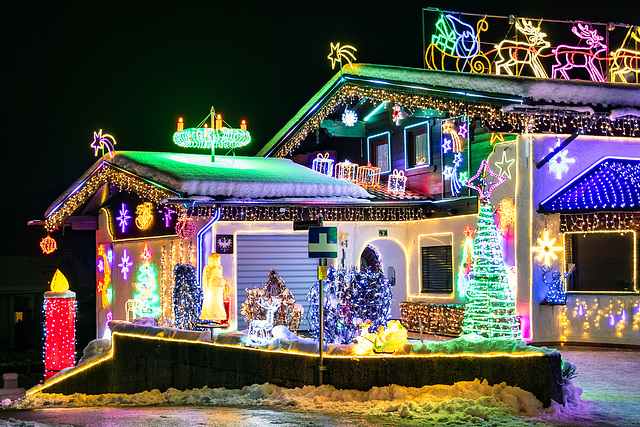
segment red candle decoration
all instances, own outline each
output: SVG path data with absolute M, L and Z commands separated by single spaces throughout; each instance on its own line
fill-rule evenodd
M 51 290 L 44 293 L 45 329 L 45 344 L 44 348 L 45 380 L 50 378 L 61 370 L 75 365 L 75 327 L 76 305 L 75 292 L 69 291 L 68 281 L 60 271 L 57 269 L 51 282 Z

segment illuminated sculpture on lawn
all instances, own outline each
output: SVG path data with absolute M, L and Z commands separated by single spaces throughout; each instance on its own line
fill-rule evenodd
M 269 303 L 276 298 L 280 305 L 275 312 L 274 317 L 274 325 L 283 325 L 293 332 L 297 332 L 300 325 L 302 314 L 302 306 L 296 303 L 291 291 L 286 287 L 285 282 L 273 268 L 269 272 L 269 281 L 260 287 L 255 287 L 251 289 L 247 289 L 247 299 L 242 305 L 241 312 L 245 317 L 247 324 L 254 320 L 262 319 L 263 315 L 265 301 Z

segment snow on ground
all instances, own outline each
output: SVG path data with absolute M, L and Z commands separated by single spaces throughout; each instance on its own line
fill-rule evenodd
M 459 382 L 453 385 L 437 385 L 418 388 L 397 386 L 375 387 L 368 391 L 339 390 L 332 386 L 310 386 L 288 389 L 269 384 L 247 386 L 239 390 L 206 387 L 184 391 L 170 389 L 165 392 L 154 390 L 134 394 L 70 395 L 40 393 L 32 395 L 13 405 L 13 409 L 28 409 L 58 407 L 132 406 L 164 405 L 235 406 L 273 407 L 297 411 L 328 412 L 336 414 L 353 414 L 384 417 L 390 420 L 409 419 L 413 421 L 446 425 L 486 424 L 491 425 L 528 425 L 529 417 L 537 417 L 544 413 L 549 417 L 556 412 L 556 408 L 544 409 L 539 401 L 529 392 L 503 384 L 490 386 L 486 381 L 475 380 L 471 382 Z

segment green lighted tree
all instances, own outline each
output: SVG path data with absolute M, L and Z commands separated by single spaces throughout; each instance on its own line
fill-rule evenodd
M 466 185 L 479 191 L 481 201 L 473 253 L 472 258 L 472 266 L 466 296 L 467 300 L 462 329 L 464 334 L 474 333 L 488 338 L 509 339 L 521 339 L 514 298 L 510 295 L 506 269 L 499 240 L 499 235 L 493 216 L 491 204 L 489 198 L 492 190 L 501 183 L 499 178 L 497 183 L 493 183 L 485 193 L 486 172 L 495 177 L 484 160 L 478 174 L 468 181 Z M 486 167 L 480 186 L 471 185 L 471 181 L 479 177 L 482 169 Z

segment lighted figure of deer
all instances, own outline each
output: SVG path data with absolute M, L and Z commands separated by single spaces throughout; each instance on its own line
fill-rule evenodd
M 258 303 L 262 308 L 266 310 L 266 319 L 262 320 L 257 320 L 255 319 L 250 321 L 248 332 L 249 340 L 254 343 L 265 345 L 272 336 L 272 330 L 274 326 L 274 313 L 277 311 L 281 304 L 281 300 L 277 298 L 273 298 L 270 302 L 264 302 L 262 298 L 260 298 Z
M 544 39 L 547 34 L 542 32 L 539 27 L 533 27 L 531 21 L 522 20 L 522 24 L 516 21 L 515 28 L 527 37 L 529 43 L 512 40 L 503 40 L 497 45 L 495 45 L 499 59 L 495 62 L 496 68 L 496 74 L 501 75 L 503 70 L 509 75 L 520 75 L 520 71 L 517 68 L 518 65 L 529 65 L 532 69 L 535 76 L 539 78 L 548 78 L 547 74 L 539 60 L 539 56 L 542 50 L 550 47 L 550 43 Z M 513 67 L 517 67 L 514 74 Z
M 625 45 L 629 36 L 637 43 L 640 43 L 640 27 L 636 27 L 634 32 L 630 29 L 622 44 L 622 47 L 611 53 L 611 58 L 613 62 L 610 68 L 610 74 L 611 82 L 615 82 L 618 77 L 622 83 L 626 83 L 627 81 L 624 75 L 628 73 L 634 73 L 636 76 L 636 82 L 640 73 L 640 51 L 623 48 Z
M 571 80 L 567 71 L 576 68 L 583 68 L 588 71 L 592 81 L 604 82 L 604 78 L 601 72 L 596 67 L 594 63 L 596 58 L 603 59 L 598 56 L 606 50 L 607 46 L 603 42 L 604 38 L 598 34 L 596 29 L 592 30 L 589 24 L 583 25 L 579 23 L 572 27 L 572 32 L 586 42 L 587 46 L 579 46 L 559 45 L 551 51 L 555 54 L 556 64 L 552 66 L 552 78 L 557 78 L 558 71 L 565 79 Z

